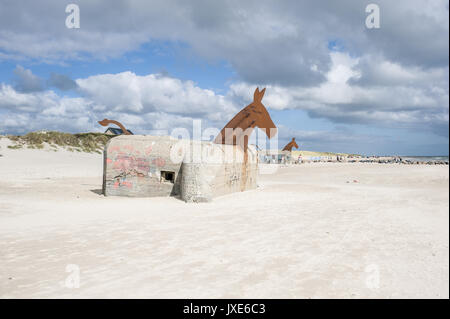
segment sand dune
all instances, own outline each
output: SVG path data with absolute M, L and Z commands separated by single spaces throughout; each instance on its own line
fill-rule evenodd
M 176 198 L 129 198 L 107 197 L 100 195 L 102 167 L 102 155 L 59 151 L 7 149 L 7 140 L 0 139 L 0 164 L 0 298 L 94 297 L 159 298 L 378 298 L 449 298 L 449 183 L 447 166 L 318 163 L 279 168 L 275 174 L 261 175 L 259 189 L 216 198 L 212 203 L 187 204 Z M 67 284 L 67 278 L 72 278 L 79 268 L 79 289 Z

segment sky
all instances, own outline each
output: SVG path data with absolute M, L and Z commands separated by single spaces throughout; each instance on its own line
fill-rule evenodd
M 101 132 L 105 130 L 96 122 L 105 118 L 118 120 L 136 134 L 171 134 L 174 128 L 192 129 L 194 120 L 201 120 L 202 128 L 215 128 L 219 130 L 240 110 L 251 102 L 256 87 L 267 89 L 262 101 L 278 128 L 278 143 L 281 147 L 295 137 L 300 149 L 373 155 L 449 155 L 449 1 L 432 0 L 376 1 L 351 0 L 296 1 L 239 1 L 181 0 L 147 1 L 127 0 L 37 1 L 1 0 L 0 5 L 0 134 L 21 134 L 42 129 L 69 132 Z M 80 28 L 68 28 L 66 6 L 72 3 L 79 6 Z M 366 7 L 373 3 L 379 7 L 379 28 L 368 28 Z

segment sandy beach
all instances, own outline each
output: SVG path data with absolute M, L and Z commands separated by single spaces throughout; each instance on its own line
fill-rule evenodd
M 215 198 L 212 203 L 188 204 L 176 198 L 139 198 L 105 197 L 101 194 L 102 170 L 102 155 L 76 152 L 26 149 L 19 150 L 7 149 L 7 139 L 0 140 L 0 298 L 311 298 L 449 298 L 449 166 L 360 163 L 315 163 L 281 167 L 273 174 L 261 174 L 258 189 Z M 75 268 L 79 273 L 79 288 L 68 286 L 67 280 Z

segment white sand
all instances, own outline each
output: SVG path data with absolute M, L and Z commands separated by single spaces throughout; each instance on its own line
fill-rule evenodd
M 187 204 L 175 198 L 134 198 L 104 197 L 100 195 L 102 167 L 102 156 L 98 154 L 6 149 L 6 139 L 0 139 L 0 227 L 0 298 L 90 297 L 201 298 L 373 298 L 449 297 L 449 166 L 315 163 L 279 169 L 276 174 L 261 176 L 258 190 L 228 195 L 203 204 Z M 65 287 L 66 277 L 76 274 L 65 271 L 68 264 L 78 265 L 80 272 L 80 288 Z

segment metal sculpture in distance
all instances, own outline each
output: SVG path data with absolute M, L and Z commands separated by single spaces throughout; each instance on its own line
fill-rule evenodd
M 292 147 L 293 149 L 294 147 L 298 149 L 299 148 L 295 140 L 295 138 L 292 138 L 291 142 L 290 142 L 281 150 L 284 151 L 292 151 Z
M 114 124 L 118 126 L 122 131 L 123 134 L 126 135 L 131 135 L 131 134 L 120 122 L 113 120 L 103 119 L 102 121 L 98 121 L 99 124 L 103 126 L 108 126 L 110 124 Z

